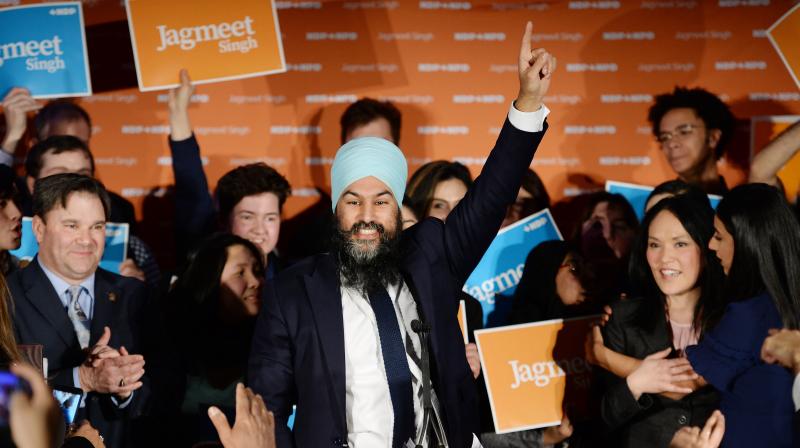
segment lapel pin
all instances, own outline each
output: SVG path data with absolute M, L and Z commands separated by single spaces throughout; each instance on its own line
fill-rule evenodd
M 108 300 L 111 302 L 116 302 L 117 298 L 117 295 L 113 292 L 109 292 L 107 296 Z

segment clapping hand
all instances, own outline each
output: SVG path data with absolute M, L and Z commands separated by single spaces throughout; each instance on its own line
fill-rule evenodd
M 131 355 L 123 346 L 118 350 L 108 346 L 111 335 L 110 329 L 105 326 L 103 335 L 98 339 L 97 343 L 88 350 L 88 356 L 86 361 L 79 369 L 79 376 L 81 387 L 85 392 L 95 392 L 113 394 L 122 399 L 129 397 L 133 391 L 140 388 L 143 384 L 140 380 L 144 374 L 144 358 L 140 355 Z

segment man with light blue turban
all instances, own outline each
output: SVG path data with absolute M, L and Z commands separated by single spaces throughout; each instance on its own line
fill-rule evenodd
M 337 225 L 331 253 L 314 256 L 287 269 L 264 288 L 264 300 L 253 340 L 248 377 L 249 385 L 264 397 L 268 408 L 274 412 L 278 447 L 380 447 L 433 446 L 444 438 L 448 447 L 462 448 L 481 446 L 474 434 L 479 430 L 475 390 L 456 316 L 458 292 L 499 230 L 508 206 L 515 200 L 523 177 L 546 130 L 547 109 L 542 103 L 555 68 L 555 59 L 543 49 L 530 49 L 532 25 L 528 23 L 519 56 L 519 91 L 495 145 L 473 186 L 444 222 L 431 217 L 402 232 L 400 213 L 408 167 L 400 148 L 385 140 L 367 137 L 352 140 L 339 149 L 332 167 L 332 205 Z M 293 432 L 285 426 L 294 404 L 297 408 Z M 430 354 L 430 373 L 423 361 Z M 431 391 L 424 379 L 430 378 Z
M 332 190 L 331 197 L 334 214 L 336 210 L 336 205 L 341 195 L 347 187 L 356 181 L 369 176 L 373 176 L 384 183 L 390 190 L 397 204 L 402 204 L 408 174 L 407 163 L 402 151 L 393 143 L 382 138 L 374 137 L 362 137 L 351 140 L 343 145 L 337 152 L 331 170 L 331 178 Z

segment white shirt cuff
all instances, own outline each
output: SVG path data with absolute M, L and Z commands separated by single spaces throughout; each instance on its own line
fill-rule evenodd
M 482 445 L 476 435 L 473 432 L 473 439 L 472 443 L 471 448 L 483 448 Z
M 537 111 L 531 112 L 523 112 L 516 109 L 512 101 L 509 111 L 508 116 L 509 121 L 516 129 L 527 132 L 542 132 L 544 121 L 550 111 L 544 104 Z
M 120 402 L 116 397 L 112 395 L 111 397 L 110 397 L 115 406 L 119 409 L 123 409 L 127 407 L 130 403 L 136 391 L 132 391 L 130 395 L 124 400 Z
M 14 163 L 14 158 L 13 154 L 10 154 L 4 150 L 0 150 L 0 164 L 10 166 L 8 167 L 13 167 Z
M 792 396 L 796 411 L 800 409 L 800 373 L 795 378 L 793 385 L 792 392 Z

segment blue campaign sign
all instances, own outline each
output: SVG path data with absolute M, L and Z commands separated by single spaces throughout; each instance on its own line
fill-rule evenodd
M 605 190 L 610 193 L 615 193 L 620 194 L 626 198 L 633 208 L 639 220 L 642 221 L 645 213 L 646 200 L 655 187 L 627 183 L 608 180 L 605 185 Z M 708 195 L 712 208 L 716 208 L 722 198 L 716 195 Z
M 0 96 L 4 97 L 12 87 L 26 87 L 34 98 L 44 98 L 74 96 L 86 96 L 92 93 L 82 11 L 80 2 L 63 2 L 19 6 L 0 9 Z
M 107 270 L 118 274 L 120 265 L 127 257 L 127 251 L 129 232 L 129 225 L 126 223 L 106 223 L 106 234 L 105 249 L 100 262 L 100 267 Z M 20 248 L 9 252 L 18 258 L 22 261 L 30 261 L 38 252 L 38 244 L 32 230 L 32 218 L 25 216 L 22 220 L 22 235 Z
M 521 277 L 527 256 L 534 247 L 543 241 L 563 239 L 555 223 L 549 210 L 545 209 L 500 230 L 481 260 L 464 285 L 463 290 L 479 300 L 483 310 L 484 325 L 489 326 L 503 325 L 511 304 L 511 298 Z

